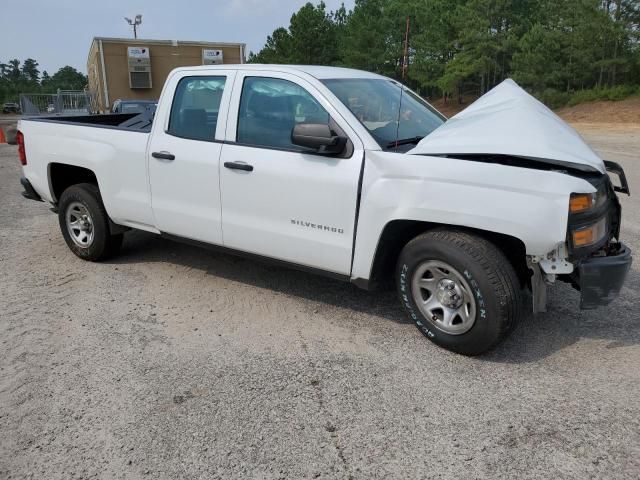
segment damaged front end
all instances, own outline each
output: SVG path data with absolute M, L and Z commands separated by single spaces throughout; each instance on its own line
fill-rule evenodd
M 580 308 L 589 309 L 609 304 L 619 293 L 632 263 L 631 251 L 619 241 L 621 209 L 616 193 L 630 194 L 623 168 L 615 162 L 603 161 L 584 141 L 581 136 L 553 112 L 510 80 L 506 80 L 419 142 L 410 154 L 436 156 L 536 170 L 545 170 L 583 179 L 594 188 L 595 192 L 585 193 L 591 189 L 575 191 L 569 198 L 566 239 L 545 255 L 528 255 L 527 262 L 531 275 L 534 312 L 546 311 L 546 287 L 558 280 L 569 282 L 581 293 Z M 615 185 L 609 175 L 618 177 Z
M 616 192 L 630 194 L 624 171 L 621 166 L 613 162 L 605 162 L 607 171 L 618 176 L 620 185 L 614 185 L 608 175 L 600 175 L 582 176 L 597 189 L 593 194 L 573 194 L 570 200 L 566 243 L 562 244 L 544 257 L 533 256 L 528 259 L 529 267 L 532 272 L 533 310 L 539 312 L 546 310 L 546 286 L 555 282 L 556 279 L 568 282 L 581 293 L 580 309 L 592 309 L 607 305 L 619 295 L 632 262 L 631 250 L 619 241 L 621 214 L 621 207 Z

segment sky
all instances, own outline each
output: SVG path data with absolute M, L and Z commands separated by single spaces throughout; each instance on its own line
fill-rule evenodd
M 138 29 L 138 38 L 151 39 L 236 42 L 247 43 L 247 52 L 259 50 L 273 30 L 281 26 L 287 27 L 292 14 L 305 4 L 305 0 L 87 0 L 0 0 L 0 12 L 3 19 L 0 31 L 0 63 L 15 58 L 21 59 L 32 58 L 39 62 L 41 72 L 45 70 L 51 75 L 62 66 L 69 65 L 85 73 L 88 51 L 93 37 L 110 37 L 133 38 L 132 28 L 125 22 L 124 17 L 132 18 L 137 14 L 142 14 L 142 24 Z M 342 4 L 342 0 L 324 0 L 328 10 L 335 10 Z M 354 0 L 344 0 L 345 6 L 349 9 L 353 8 Z

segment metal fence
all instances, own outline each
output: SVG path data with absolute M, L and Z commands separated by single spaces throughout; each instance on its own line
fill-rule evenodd
M 55 94 L 20 94 L 20 104 L 23 115 L 84 115 L 98 112 L 97 98 L 95 94 L 89 91 L 76 91 L 60 90 Z

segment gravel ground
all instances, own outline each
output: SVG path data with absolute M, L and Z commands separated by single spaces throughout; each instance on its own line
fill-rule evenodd
M 142 478 L 179 479 L 418 478 L 466 479 L 477 478 L 640 478 L 640 332 L 639 328 L 640 268 L 635 264 L 620 299 L 606 309 L 580 313 L 577 293 L 564 284 L 552 289 L 550 313 L 527 317 L 506 342 L 484 358 L 465 358 L 435 347 L 406 321 L 393 293 L 367 293 L 347 284 L 177 244 L 142 233 L 128 234 L 121 257 L 103 264 L 85 263 L 73 256 L 63 243 L 55 217 L 44 205 L 21 198 L 16 147 L 0 145 L 0 479 Z M 602 130 L 592 126 L 583 130 L 588 140 L 607 158 L 623 163 L 636 196 L 624 199 L 624 240 L 636 251 L 640 250 L 640 170 L 640 129 Z

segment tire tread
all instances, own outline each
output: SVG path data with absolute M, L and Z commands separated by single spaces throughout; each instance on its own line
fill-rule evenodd
M 66 197 L 70 195 L 85 195 L 91 198 L 97 206 L 98 212 L 94 217 L 94 222 L 101 222 L 105 232 L 104 245 L 101 251 L 91 255 L 85 256 L 80 255 L 74 248 L 73 245 L 68 243 L 71 250 L 78 256 L 83 259 L 95 262 L 105 260 L 114 256 L 120 249 L 123 239 L 123 233 L 114 235 L 110 234 L 109 217 L 103 204 L 98 186 L 92 183 L 79 183 L 68 187 L 61 195 L 59 205 L 66 203 Z M 64 213 L 62 207 L 60 210 L 60 226 L 65 236 Z
M 483 351 L 490 350 L 503 340 L 509 332 L 514 329 L 520 314 L 522 300 L 518 277 L 515 270 L 503 252 L 494 244 L 482 237 L 463 230 L 447 229 L 437 229 L 428 231 L 417 236 L 408 243 L 405 248 L 417 243 L 437 241 L 453 245 L 471 257 L 486 273 L 501 310 L 501 318 L 505 320 L 500 323 L 499 333 L 495 341 Z

